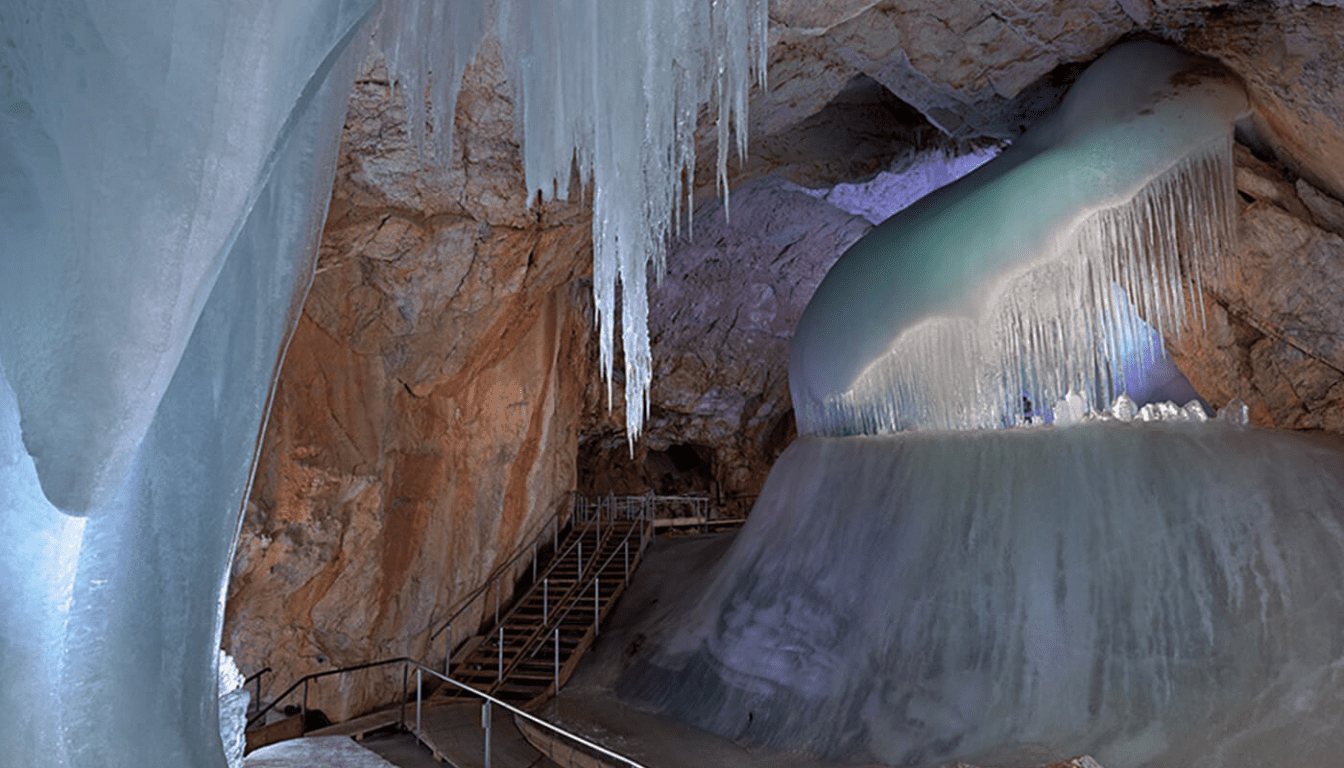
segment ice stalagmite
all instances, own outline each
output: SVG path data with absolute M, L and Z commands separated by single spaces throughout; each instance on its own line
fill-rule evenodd
M 1179 327 L 1200 310 L 1190 293 L 1230 239 L 1233 214 L 1230 157 L 1231 124 L 1247 110 L 1245 94 L 1228 71 L 1156 43 L 1136 42 L 1114 48 L 1082 75 L 1059 109 L 997 158 L 892 217 L 845 253 L 820 285 L 798 325 L 791 347 L 790 386 L 801 432 L 831 434 L 878 433 L 909 429 L 983 428 L 1022 423 L 1024 398 L 1034 404 L 1053 403 L 1072 389 L 1086 393 L 1093 403 L 1107 403 L 1123 389 L 1116 373 L 1115 339 L 1145 337 L 1137 328 L 1118 328 L 1115 283 L 1125 288 L 1151 326 Z

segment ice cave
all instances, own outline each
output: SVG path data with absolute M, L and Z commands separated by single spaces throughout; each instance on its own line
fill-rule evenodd
M 99 3 L 10 0 L 0 7 L 0 603 L 0 763 L 19 766 L 242 766 L 245 720 L 303 676 L 399 656 L 450 669 L 472 626 L 535 587 L 537 545 L 583 495 L 694 498 L 741 523 L 740 531 L 662 554 L 622 597 L 564 693 L 556 676 L 549 715 L 588 697 L 688 740 L 640 761 L 675 767 L 714 753 L 744 765 L 1036 766 L 1085 755 L 1108 768 L 1344 764 L 1344 589 L 1344 295 L 1338 288 L 1344 255 L 1344 7 L 1325 1 L 824 0 L 274 0 Z M 304 687 L 302 711 L 345 722 L 407 695 L 402 669 L 375 668 Z

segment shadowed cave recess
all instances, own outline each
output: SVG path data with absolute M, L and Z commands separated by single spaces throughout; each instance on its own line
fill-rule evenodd
M 1344 765 L 1338 729 L 1344 464 L 1335 435 L 1344 431 L 1344 203 L 1342 8 L 1318 2 L 771 2 L 767 37 L 718 40 L 763 67 L 763 85 L 736 59 L 740 105 L 677 107 L 705 113 L 648 190 L 615 187 L 599 153 L 569 151 L 522 116 L 605 110 L 518 68 L 517 51 L 542 0 L 478 6 L 309 2 L 270 15 L 267 36 L 247 13 L 194 7 L 136 32 L 116 18 L 24 2 L 1 13 L 0 210 L 6 245 L 0 332 L 0 526 L 22 544 L 0 559 L 0 580 L 16 586 L 0 617 L 0 710 L 13 724 L 0 749 L 33 765 L 221 765 L 216 697 L 239 685 L 221 645 L 244 675 L 263 669 L 262 701 L 306 673 L 402 654 L 444 664 L 432 629 L 577 492 L 707 496 L 720 514 L 750 517 L 695 599 L 661 622 L 610 683 L 614 696 L 753 748 L 896 765 L 1033 765 L 1089 752 L 1107 766 Z M 608 215 L 613 193 L 668 213 L 688 199 L 657 276 L 612 260 L 613 241 L 659 242 Z M 392 700 L 401 680 L 375 672 L 314 693 L 313 706 L 340 721 Z M 99 96 L 68 108 L 86 63 L 98 61 Z M 167 66 L 195 34 L 198 67 Z M 1119 76 L 1088 68 L 1123 50 Z M 575 12 L 555 39 L 599 21 Z M 433 54 L 453 65 L 410 77 Z M 227 75 L 201 96 L 205 70 Z M 549 165 L 527 154 L 551 140 Z

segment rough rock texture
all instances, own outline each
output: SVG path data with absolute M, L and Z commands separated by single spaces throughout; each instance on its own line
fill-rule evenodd
M 1252 423 L 1281 428 L 1344 431 L 1344 290 L 1340 281 L 1344 255 L 1344 205 L 1300 179 L 1293 179 L 1287 170 L 1255 158 L 1244 147 L 1237 146 L 1236 184 L 1243 201 L 1239 222 L 1239 246 L 1220 280 L 1205 284 L 1206 331 L 1167 339 L 1168 350 L 1195 387 L 1210 403 L 1221 407 L 1235 396 L 1248 405 Z
M 575 483 L 575 456 L 589 333 L 576 283 L 587 268 L 589 217 L 580 205 L 557 204 L 528 213 L 508 94 L 496 52 L 487 48 L 467 76 L 458 108 L 455 160 L 446 174 L 425 171 L 406 142 L 403 110 L 391 101 L 381 67 L 368 64 L 356 85 L 316 277 L 280 379 L 230 584 L 224 642 L 245 674 L 271 666 L 261 698 L 269 699 L 301 674 L 405 654 L 442 663 L 442 638 L 429 648 L 428 637 L 454 606 L 566 500 Z M 400 669 L 355 674 L 310 692 L 310 703 L 337 718 L 389 700 L 400 681 Z
M 742 180 L 795 164 L 794 155 L 818 151 L 823 133 L 842 141 L 847 130 L 833 124 L 824 130 L 808 122 L 863 74 L 954 137 L 1011 139 L 1054 106 L 1085 65 L 1124 36 L 1147 33 L 1221 60 L 1245 79 L 1257 112 L 1255 126 L 1262 139 L 1297 172 L 1338 197 L 1344 194 L 1344 80 L 1336 76 L 1344 65 L 1344 8 L 1337 3 L 1296 0 L 1226 2 L 1219 0 L 970 0 L 930 3 L 907 0 L 777 0 L 772 2 L 768 89 L 752 94 L 750 128 L 752 155 L 744 165 L 731 167 L 734 180 Z M 698 200 L 713 196 L 712 152 L 703 151 L 697 176 Z M 785 177 L 806 185 L 811 162 Z M 846 179 L 816 175 L 816 187 Z M 819 150 L 825 155 L 841 153 L 833 146 Z
M 1344 8 L 1337 3 L 1246 3 L 1220 7 L 1187 23 L 1173 37 L 1191 49 L 1219 59 L 1244 78 L 1254 112 L 1253 123 L 1259 138 L 1292 172 L 1337 198 L 1344 198 L 1344 79 L 1339 75 L 1344 69 Z
M 697 214 L 692 239 L 675 243 L 668 256 L 668 274 L 660 287 L 651 286 L 650 328 L 654 366 L 651 418 L 631 460 L 624 434 L 624 414 L 606 410 L 606 387 L 595 381 L 588 388 L 588 411 L 581 448 L 580 489 L 588 493 L 699 492 L 712 494 L 723 513 L 746 512 L 774 460 L 795 434 L 787 380 L 788 347 L 793 328 L 825 272 L 846 248 L 872 228 L 869 222 L 809 196 L 787 181 L 769 176 L 740 186 L 731 196 L 731 218 L 726 221 L 721 204 L 703 206 Z
M 654 361 L 653 420 L 633 462 L 592 372 L 584 277 L 590 268 L 589 213 L 583 201 L 527 208 L 510 96 L 496 47 L 488 42 L 463 84 L 450 169 L 437 173 L 407 145 L 402 105 L 391 98 L 382 65 L 367 64 L 354 92 L 317 278 L 279 384 L 230 589 L 224 641 L 245 674 L 270 665 L 264 700 L 299 674 L 385 655 L 443 653 L 424 645 L 427 630 L 575 486 L 580 419 L 586 425 L 582 484 L 589 490 L 703 490 L 723 497 L 750 496 L 791 434 L 784 377 L 788 332 L 825 266 L 867 225 L 835 212 L 802 215 L 779 181 L 747 183 L 770 174 L 815 188 L 862 179 L 911 156 L 913 147 L 1010 138 L 1054 104 L 1086 62 L 1126 35 L 1144 31 L 1222 60 L 1245 80 L 1257 113 L 1241 133 L 1266 162 L 1239 157 L 1238 186 L 1250 200 L 1242 215 L 1243 247 L 1229 281 L 1210 286 L 1210 333 L 1169 342 L 1194 385 L 1215 404 L 1241 396 L 1257 423 L 1341 430 L 1340 294 L 1344 206 L 1344 8 L 1330 3 L 1197 0 L 773 0 L 768 90 L 752 94 L 749 158 L 733 166 L 732 227 L 713 211 L 712 142 L 707 124 L 696 178 L 697 238 L 671 254 L 669 282 L 653 295 Z M 341 707 L 353 710 L 393 690 L 371 677 L 347 680 Z

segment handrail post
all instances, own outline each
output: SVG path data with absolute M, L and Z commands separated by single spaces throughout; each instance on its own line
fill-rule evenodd
M 264 670 L 257 674 L 256 681 L 255 708 L 259 711 L 262 707 L 261 695 L 262 687 L 262 680 L 266 671 Z
M 538 546 L 535 539 L 532 546 L 532 581 L 534 584 L 537 576 L 538 558 Z
M 629 537 L 628 534 L 622 544 L 624 563 L 624 581 L 627 585 L 629 581 L 629 564 L 628 547 Z
M 504 631 L 501 625 L 498 630 L 499 634 L 498 644 L 498 660 L 497 681 L 502 681 L 503 650 L 504 642 Z
M 451 621 L 446 626 L 446 651 L 444 673 L 446 675 L 451 675 L 451 655 L 453 647 L 452 642 L 452 634 Z
M 548 624 L 548 585 L 549 579 L 547 578 L 543 580 L 543 625 Z
M 406 688 L 408 681 L 408 664 L 404 661 L 403 664 L 402 697 L 400 711 L 400 724 L 403 728 L 406 723 L 405 713 L 406 707 Z
M 416 684 L 416 706 L 415 710 L 416 716 L 416 725 L 415 732 L 418 736 L 422 733 L 421 718 L 422 677 L 421 669 L 417 665 Z
M 593 581 L 594 589 L 594 607 L 595 611 L 594 620 L 594 636 L 596 637 L 599 632 L 600 610 L 599 587 L 599 580 L 596 574 Z
M 482 723 L 485 737 L 484 742 L 484 764 L 485 768 L 490 768 L 491 764 L 491 739 L 492 721 L 491 703 L 488 699 L 483 705 L 482 716 Z
M 554 694 L 558 697 L 560 683 L 559 680 L 559 653 L 560 631 L 558 623 L 554 631 L 554 640 L 553 644 L 554 658 Z
M 577 560 L 578 570 L 576 580 L 581 579 L 583 571 L 583 560 L 582 555 L 583 547 L 582 534 L 580 534 L 577 547 Z
M 493 588 L 495 601 L 494 621 L 497 625 L 499 621 L 500 598 L 499 591 L 499 579 L 496 577 Z

